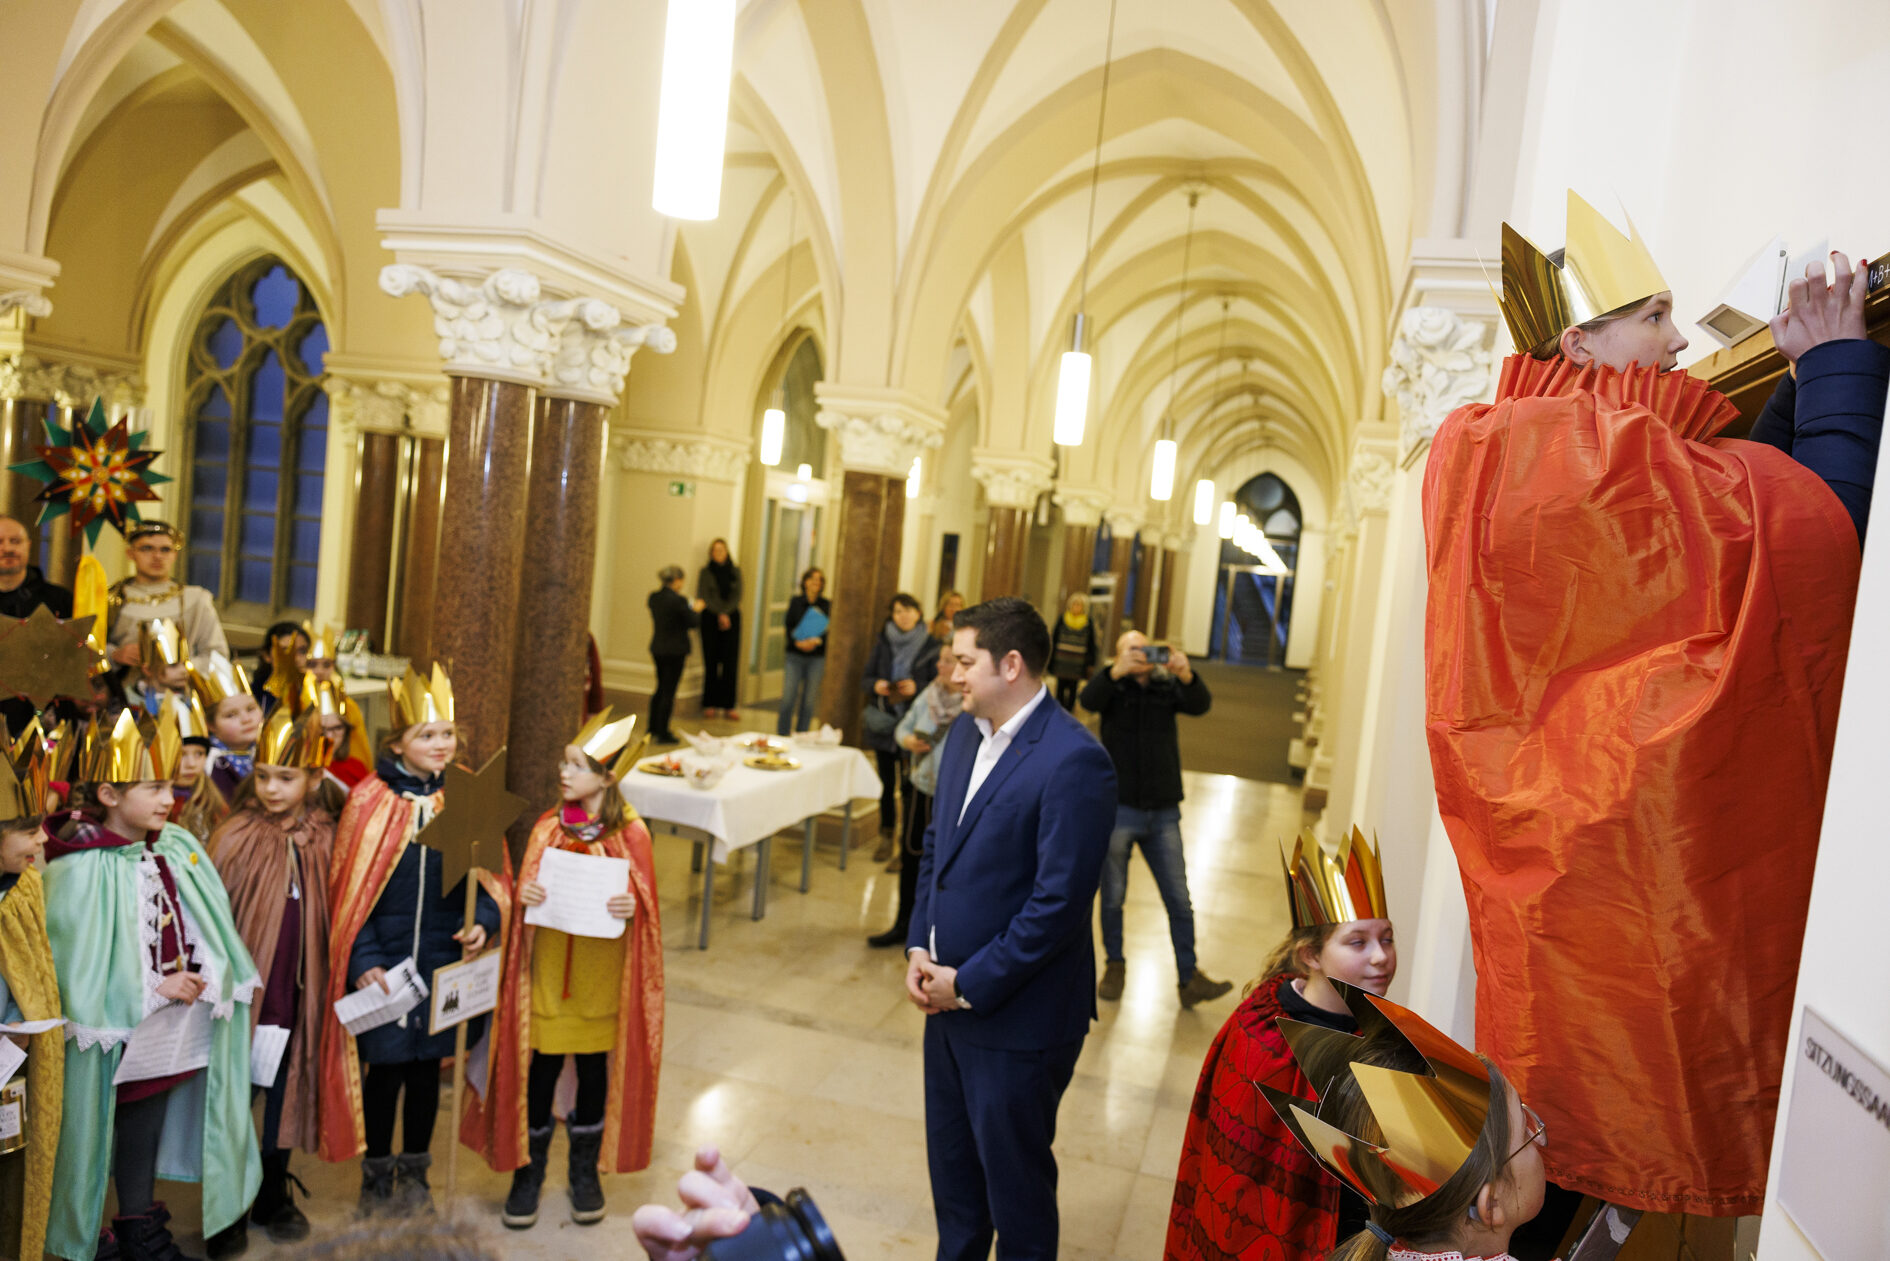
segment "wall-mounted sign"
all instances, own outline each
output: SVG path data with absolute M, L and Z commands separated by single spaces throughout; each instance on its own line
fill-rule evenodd
M 1885 1241 L 1890 1239 L 1890 1177 L 1890 1073 L 1807 1006 L 1793 1053 L 1798 1057 L 1784 1133 L 1778 1201 L 1826 1261 L 1864 1261 L 1884 1256 Z
M 669 481 L 668 486 L 668 494 L 672 497 L 682 497 L 687 498 L 695 496 L 696 485 L 693 481 Z

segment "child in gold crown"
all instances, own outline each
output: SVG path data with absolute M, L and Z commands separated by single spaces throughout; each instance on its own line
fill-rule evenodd
M 518 903 L 527 908 L 544 905 L 549 895 L 539 877 L 545 854 L 553 849 L 629 861 L 628 883 L 607 902 L 608 914 L 628 922 L 619 938 L 576 936 L 516 920 L 510 934 L 500 1004 L 495 1014 L 488 1091 L 470 1104 L 461 1138 L 483 1154 L 493 1169 L 515 1173 L 501 1218 L 506 1226 L 520 1230 L 535 1223 L 553 1130 L 552 1101 L 567 1055 L 575 1062 L 578 1091 L 567 1125 L 570 1146 L 568 1193 L 574 1222 L 593 1225 L 606 1213 L 598 1169 L 623 1174 L 643 1169 L 650 1161 L 663 1022 L 662 944 L 650 835 L 616 786 L 646 742 L 631 740 L 634 717 L 610 723 L 608 710 L 592 719 L 566 748 L 559 772 L 562 801 L 535 824 L 518 871 Z
M 290 1149 L 318 1150 L 317 1099 L 328 968 L 328 887 L 335 820 L 313 797 L 330 753 L 317 713 L 292 714 L 286 705 L 273 712 L 263 728 L 251 775 L 238 786 L 230 814 L 211 837 L 210 850 L 229 893 L 235 922 L 264 982 L 261 994 L 251 1008 L 252 1026 L 286 1030 L 287 1038 L 266 1091 L 261 1134 L 262 1186 L 249 1216 L 276 1243 L 306 1239 L 310 1226 L 288 1191 Z
M 415 838 L 444 806 L 444 772 L 459 750 L 450 680 L 437 664 L 429 681 L 413 672 L 389 683 L 395 728 L 373 775 L 354 789 L 337 827 L 330 890 L 332 921 L 320 1088 L 320 1155 L 330 1161 L 364 1154 L 358 1211 L 364 1216 L 429 1211 L 432 1204 L 427 1172 L 439 1097 L 440 1061 L 454 1052 L 454 1032 L 428 1035 L 428 1012 L 423 1004 L 391 1023 L 351 1036 L 333 1013 L 333 1004 L 352 992 L 383 983 L 387 974 L 409 958 L 429 985 L 437 968 L 477 954 L 499 935 L 507 892 L 497 878 L 481 873 L 475 925 L 463 928 L 464 886 L 442 889 L 442 856 Z M 392 1152 L 395 1116 L 402 1117 L 402 1151 Z M 468 1026 L 468 1045 L 478 1042 L 483 1016 Z

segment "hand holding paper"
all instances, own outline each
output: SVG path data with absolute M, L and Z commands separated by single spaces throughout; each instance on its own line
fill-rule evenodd
M 540 905 L 527 907 L 524 921 L 531 926 L 549 928 L 579 936 L 613 939 L 623 936 L 625 920 L 610 910 L 612 898 L 623 894 L 629 888 L 630 870 L 629 860 L 577 853 L 559 849 L 546 849 L 541 858 L 536 880 L 545 889 L 545 899 Z
M 412 957 L 386 973 L 381 983 L 360 989 L 334 1003 L 335 1012 L 350 1034 L 355 1035 L 400 1019 L 428 994 L 427 984 L 417 975 Z

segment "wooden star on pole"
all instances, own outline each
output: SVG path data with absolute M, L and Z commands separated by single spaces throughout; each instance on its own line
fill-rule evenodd
M 38 606 L 27 619 L 0 618 L 0 692 L 23 696 L 40 709 L 59 696 L 88 702 L 92 697 L 91 676 L 100 656 L 86 641 L 95 617 L 89 615 L 61 622 L 45 605 Z
M 471 869 L 499 870 L 499 847 L 503 845 L 506 831 L 528 805 L 526 800 L 505 788 L 507 752 L 503 747 L 476 772 L 452 764 L 445 770 L 444 805 L 416 838 L 442 855 L 442 891 L 450 891 Z

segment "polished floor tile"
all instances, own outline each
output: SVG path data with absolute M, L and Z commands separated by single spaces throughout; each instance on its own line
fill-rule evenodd
M 874 823 L 863 802 L 847 872 L 837 870 L 837 821 L 822 828 L 810 893 L 799 893 L 799 835 L 776 839 L 767 917 L 750 920 L 754 854 L 717 871 L 709 951 L 694 948 L 701 894 L 686 841 L 659 835 L 657 842 L 668 994 L 654 1167 L 635 1175 L 605 1179 L 612 1215 L 596 1229 L 567 1220 L 563 1136 L 555 1142 L 541 1220 L 531 1231 L 506 1232 L 496 1218 L 510 1180 L 462 1151 L 458 1213 L 475 1223 L 506 1258 L 570 1259 L 635 1255 L 627 1230 L 630 1210 L 649 1199 L 669 1201 L 698 1144 L 718 1143 L 741 1175 L 776 1190 L 807 1186 L 854 1260 L 931 1258 L 935 1245 L 924 1145 L 920 1014 L 903 999 L 901 952 L 869 949 L 863 939 L 891 923 L 898 878 L 870 860 Z M 1145 864 L 1134 860 L 1125 915 L 1126 992 L 1093 1026 L 1060 1113 L 1058 1142 L 1064 1257 L 1152 1261 L 1160 1252 L 1186 1114 L 1205 1051 L 1266 952 L 1287 930 L 1287 914 L 1278 875 L 1277 840 L 1302 824 L 1297 789 L 1227 776 L 1188 774 L 1183 825 L 1202 970 L 1236 982 L 1235 994 L 1197 1010 L 1181 1010 L 1165 912 Z M 358 1161 L 329 1166 L 298 1154 L 295 1169 L 313 1193 L 306 1206 L 319 1238 L 348 1223 L 358 1186 Z M 197 1220 L 195 1189 L 163 1186 L 185 1231 Z M 446 1184 L 448 1128 L 444 1116 L 434 1141 L 436 1189 Z M 272 1247 L 256 1236 L 249 1255 L 260 1260 L 296 1250 Z

